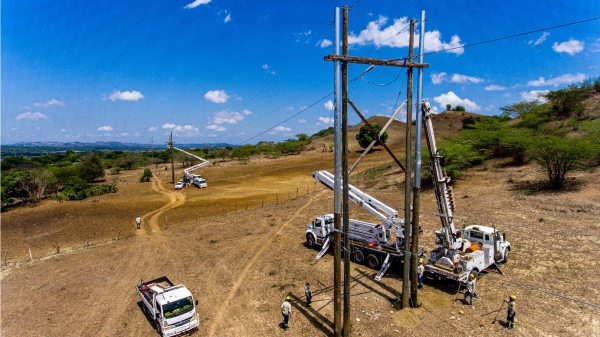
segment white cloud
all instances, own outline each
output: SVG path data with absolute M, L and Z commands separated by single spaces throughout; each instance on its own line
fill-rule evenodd
M 198 135 L 199 131 L 199 129 L 198 128 L 191 125 L 186 125 L 182 126 L 171 123 L 166 123 L 161 126 L 161 128 L 170 130 L 167 132 L 171 132 L 175 133 L 175 135 L 187 137 Z
M 294 107 L 293 106 L 289 106 L 285 108 L 286 110 L 290 111 L 294 110 Z
M 44 103 L 34 103 L 33 105 L 37 107 L 42 107 L 47 108 L 50 106 L 55 105 L 63 107 L 66 105 L 64 103 L 60 101 L 55 99 L 51 99 Z
M 291 131 L 292 129 L 288 127 L 280 126 L 278 126 L 273 129 L 274 132 L 284 132 Z
M 272 70 L 272 67 L 267 64 L 263 64 L 265 65 L 262 65 L 262 69 L 266 70 L 269 73 L 273 75 L 276 75 L 276 72 Z
M 226 128 L 222 127 L 224 126 L 219 125 L 211 124 L 213 125 L 208 125 L 206 128 L 210 130 L 221 132 L 226 131 Z
M 444 111 L 446 108 L 446 104 L 450 104 L 454 107 L 460 105 L 464 107 L 468 111 L 475 112 L 481 110 L 481 107 L 474 102 L 468 99 L 462 99 L 457 96 L 454 92 L 450 91 L 447 93 L 433 98 L 435 101 L 440 104 L 440 106 Z
M 170 123 L 166 123 L 161 126 L 161 128 L 166 129 L 173 129 L 177 126 L 174 124 Z
M 228 13 L 224 20 L 225 23 L 229 22 L 231 19 L 231 15 L 229 14 Z
M 215 124 L 225 124 L 223 123 L 232 124 L 237 124 L 237 122 L 242 120 L 244 119 L 244 115 L 238 112 L 231 112 L 231 113 L 224 110 L 223 111 L 217 112 L 213 114 L 213 118 L 212 122 Z
M 299 105 L 298 110 L 304 110 L 308 108 L 307 106 L 300 106 Z
M 324 106 L 327 110 L 332 111 L 334 110 L 334 105 L 332 101 L 333 100 L 330 100 L 325 103 L 324 102 Z
M 334 119 L 330 117 L 319 117 L 318 120 L 323 123 L 328 125 L 333 123 L 334 121 Z M 317 124 L 319 124 L 318 122 Z
M 450 82 L 455 83 L 459 83 L 463 84 L 468 82 L 475 83 L 479 83 L 484 82 L 484 79 L 460 74 L 453 74 L 452 78 L 451 78 Z
M 250 115 L 253 113 L 249 110 L 245 109 L 241 112 L 244 112 L 242 113 L 246 115 Z
M 96 130 L 101 131 L 112 131 L 113 129 L 113 127 L 109 126 L 104 126 L 100 127 Z
M 155 127 L 151 127 L 147 130 L 151 132 L 159 130 Z
M 108 99 L 114 102 L 114 101 L 118 100 L 133 101 L 137 101 L 145 97 L 138 91 L 123 91 L 125 92 L 118 91 L 114 91 L 109 97 L 104 99 L 104 100 Z
M 491 104 L 484 108 L 486 111 L 490 111 L 494 108 L 496 107 L 492 104 Z
M 351 33 L 348 38 L 348 43 L 361 45 L 372 44 L 378 47 L 385 46 L 396 48 L 407 47 L 409 43 L 409 31 L 405 28 L 409 22 L 406 16 L 399 19 L 395 19 L 393 24 L 382 29 L 386 25 L 388 18 L 383 16 L 379 16 L 378 20 L 370 22 L 365 29 L 361 31 L 358 35 Z M 450 43 L 441 42 L 441 33 L 436 30 L 425 33 L 425 52 L 447 50 L 452 53 L 459 55 L 464 52 L 463 44 L 460 43 L 460 38 L 456 35 L 452 36 Z M 419 41 L 418 35 L 415 35 L 415 41 Z
M 447 74 L 446 72 L 442 72 L 440 73 L 431 73 L 431 75 L 430 76 L 433 84 L 440 84 L 446 78 Z
M 577 74 L 573 75 L 569 73 L 570 74 L 565 74 L 557 77 L 546 80 L 544 77 L 540 77 L 536 80 L 529 81 L 527 84 L 529 86 L 546 86 L 550 85 L 557 86 L 561 84 L 568 84 L 585 81 L 586 77 L 584 74 Z
M 60 132 L 62 133 L 66 132 L 66 129 L 61 129 Z
M 204 96 L 205 99 L 211 102 L 216 103 L 226 103 L 229 97 L 226 93 L 225 90 L 214 90 L 212 91 L 208 91 Z
M 26 113 L 22 113 L 15 117 L 16 120 L 26 119 L 31 120 L 35 120 L 46 119 L 49 117 L 39 112 L 24 112 Z
M 432 73 L 430 76 L 433 84 L 439 84 L 445 81 L 447 82 L 464 84 L 470 82 L 475 84 L 484 82 L 484 79 L 465 75 L 461 74 L 454 74 L 449 78 L 447 72 L 442 72 L 440 73 Z
M 543 43 L 550 34 L 551 33 L 545 32 L 544 32 L 542 36 L 536 40 L 535 41 L 533 40 L 528 41 L 528 44 L 535 46 L 539 45 L 539 44 Z
M 506 90 L 507 88 L 503 86 L 495 85 L 490 85 L 486 87 L 485 86 L 485 90 L 490 91 L 497 91 Z
M 187 9 L 191 9 L 197 7 L 197 6 L 207 4 L 211 2 L 211 0 L 196 0 L 191 3 L 183 7 L 183 8 Z
M 142 134 L 138 132 L 135 132 L 133 135 L 133 136 L 138 137 L 142 136 Z
M 300 123 L 304 123 L 307 121 L 304 119 L 298 119 L 297 122 Z
M 119 135 L 122 137 L 126 137 L 129 136 L 129 133 L 127 132 L 123 132 Z
M 582 51 L 584 48 L 584 44 L 582 41 L 576 40 L 571 38 L 567 41 L 560 43 L 555 42 L 552 48 L 555 52 L 559 52 L 557 53 L 563 52 L 567 53 L 572 56 L 577 53 Z
M 332 41 L 331 41 L 327 39 L 323 39 L 323 40 L 318 41 L 316 45 L 322 47 L 320 48 L 325 48 L 332 45 Z
M 550 91 L 546 90 L 532 90 L 534 91 L 526 92 L 521 92 L 520 95 L 522 100 L 529 101 L 539 101 L 540 103 L 544 103 L 548 100 L 539 96 L 540 94 L 544 94 Z

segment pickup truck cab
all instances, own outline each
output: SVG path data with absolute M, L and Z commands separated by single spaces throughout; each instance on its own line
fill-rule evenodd
M 157 330 L 162 336 L 167 337 L 173 336 L 196 329 L 199 324 L 199 317 L 196 310 L 197 301 L 195 301 L 190 291 L 183 285 L 176 285 L 166 276 L 165 276 L 146 282 L 141 282 L 136 287 L 136 292 L 141 297 L 143 311 L 155 322 Z

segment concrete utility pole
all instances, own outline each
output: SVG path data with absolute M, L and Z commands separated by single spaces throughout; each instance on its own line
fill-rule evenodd
M 422 99 L 423 69 L 419 67 L 418 72 L 417 101 L 416 122 L 415 145 L 415 168 L 414 177 L 413 200 L 413 225 L 411 248 L 411 301 L 412 307 L 418 307 L 418 275 L 417 271 L 418 249 L 419 240 L 418 233 L 420 225 L 420 212 L 421 158 L 422 117 L 422 108 L 421 110 Z M 423 63 L 425 24 L 425 11 L 422 11 L 420 20 L 419 63 Z
M 349 254 L 350 250 L 349 235 L 349 200 L 348 157 L 348 113 L 348 62 L 342 62 L 342 95 L 343 99 L 342 114 L 342 150 L 343 154 L 342 159 L 343 203 L 343 226 L 344 230 L 343 234 L 344 250 L 344 278 L 343 276 L 344 288 L 343 327 L 343 337 L 348 337 L 350 332 L 350 258 Z M 344 5 L 343 22 L 343 56 L 348 56 L 348 7 Z
M 340 256 L 341 252 L 340 245 L 341 241 L 340 232 L 341 226 L 338 213 L 339 202 L 335 199 L 339 194 L 339 190 L 335 189 L 340 178 L 338 168 L 343 167 L 344 173 L 343 183 L 344 187 L 343 202 L 344 211 L 343 216 L 346 230 L 349 228 L 349 211 L 347 191 L 348 186 L 347 157 L 347 105 L 348 101 L 347 88 L 347 64 L 352 63 L 409 68 L 409 90 L 408 94 L 409 99 L 408 110 L 412 110 L 412 68 L 428 68 L 428 64 L 417 63 L 413 62 L 414 21 L 413 19 L 410 42 L 409 58 L 405 61 L 375 59 L 351 56 L 347 56 L 348 12 L 347 7 L 344 7 L 344 41 L 343 45 L 344 51 L 342 55 L 339 54 L 339 39 L 336 35 L 335 50 L 336 54 L 331 54 L 324 57 L 325 61 L 334 61 L 336 65 L 341 61 L 344 69 L 342 83 L 344 90 L 343 98 L 344 110 L 342 125 L 344 148 L 340 147 L 340 142 L 335 142 L 337 127 L 334 127 L 334 137 L 336 160 L 335 166 L 334 183 L 334 261 L 334 336 L 340 336 L 339 289 Z M 349 291 L 350 287 L 349 262 L 345 262 L 344 275 L 345 288 L 348 292 L 344 297 L 344 335 L 348 337 L 350 322 L 349 314 L 350 310 L 350 300 Z M 409 291 L 408 287 L 409 281 L 408 270 L 410 262 L 409 258 L 410 252 L 406 247 L 410 242 L 410 235 L 406 235 L 404 240 L 405 252 L 405 266 L 407 273 L 404 279 L 406 289 L 403 293 L 403 307 L 408 307 Z M 406 231 L 410 232 L 410 173 L 407 179 L 407 194 L 408 205 L 406 209 L 405 224 Z M 407 125 L 407 167 L 410 167 L 410 131 L 411 123 L 409 114 Z M 336 116 L 335 121 L 337 124 L 340 103 L 339 96 L 336 91 Z M 345 239 L 344 244 L 346 249 L 345 256 L 349 259 L 349 240 Z M 339 20 L 338 12 L 336 7 L 336 34 L 338 34 Z M 342 161 L 346 164 L 338 162 L 337 156 L 339 152 L 344 156 Z M 339 71 L 335 66 L 335 79 L 339 77 Z M 378 134 L 373 132 L 373 136 L 378 139 Z M 402 164 L 398 162 L 399 166 L 403 169 Z M 391 152 L 390 154 L 394 159 L 395 157 Z
M 172 132 L 171 132 L 169 140 L 169 142 L 167 142 L 169 148 L 171 152 L 171 161 L 172 177 L 172 181 L 173 185 L 175 183 L 174 166 L 174 150 L 173 152 L 174 143 L 172 139 Z
M 340 337 L 342 328 L 341 313 L 341 248 L 340 250 L 341 237 L 340 233 L 341 229 L 341 202 L 340 198 L 341 186 L 341 159 L 342 153 L 341 138 L 342 116 L 342 107 L 340 75 L 340 61 L 334 62 L 334 91 L 335 109 L 334 132 L 334 189 L 334 286 L 334 337 Z M 335 7 L 335 53 L 339 54 L 340 39 L 339 28 L 339 7 Z
M 411 192 L 411 146 L 412 102 L 413 72 L 413 68 L 409 67 L 407 71 L 408 82 L 407 93 L 407 106 L 406 129 L 406 159 L 405 182 L 405 211 L 404 234 L 404 254 L 402 303 L 402 307 L 406 309 L 409 305 L 410 291 L 410 258 L 411 252 L 410 247 L 411 229 L 411 204 L 410 200 Z M 411 18 L 410 25 L 409 50 L 408 60 L 413 60 L 414 28 L 415 20 Z

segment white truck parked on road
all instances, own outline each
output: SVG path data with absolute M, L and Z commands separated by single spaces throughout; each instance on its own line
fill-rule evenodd
M 404 245 L 404 219 L 400 218 L 396 210 L 355 187 L 349 183 L 349 199 L 381 220 L 381 225 L 357 220 L 349 219 L 349 238 L 352 256 L 355 263 L 364 264 L 373 269 L 380 269 L 374 280 L 379 281 L 394 260 L 402 262 Z M 333 224 L 334 220 L 333 214 L 326 214 L 318 217 L 308 226 L 305 234 L 307 246 L 322 245 L 322 250 L 317 256 L 317 260 L 327 251 L 333 238 L 334 228 Z M 334 176 L 326 171 L 314 171 L 312 177 L 334 191 Z M 421 249 L 419 255 L 423 254 Z
M 429 162 L 438 209 L 442 227 L 435 232 L 437 239 L 436 243 L 437 247 L 430 252 L 430 257 L 424 267 L 428 275 L 462 282 L 466 281 L 471 273 L 478 274 L 490 266 L 494 266 L 501 272 L 497 262 L 507 262 L 511 244 L 506 240 L 506 236 L 501 234 L 494 228 L 477 225 L 466 226 L 462 231 L 455 229 L 453 218 L 454 203 L 452 191 L 449 186 L 450 178 L 446 174 L 445 165 L 445 150 L 437 149 L 431 116 L 430 105 L 425 99 L 422 104 L 423 124 L 429 152 Z
M 148 314 L 155 323 L 157 330 L 162 336 L 167 337 L 173 336 L 196 329 L 199 324 L 199 317 L 196 310 L 197 301 L 195 301 L 190 291 L 183 285 L 175 285 L 166 275 L 159 278 L 145 282 L 141 281 L 136 287 L 136 292 L 140 296 L 144 312 Z

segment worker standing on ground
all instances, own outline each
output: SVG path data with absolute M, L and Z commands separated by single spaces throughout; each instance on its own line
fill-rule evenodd
M 472 305 L 473 299 L 475 292 L 476 282 L 476 278 L 474 274 L 470 274 L 469 279 L 466 283 L 465 285 L 466 287 L 466 291 L 464 296 L 463 303 L 466 304 Z M 468 296 L 470 299 L 469 304 L 466 300 Z
M 141 219 L 140 215 L 137 215 L 136 219 L 137 229 L 140 229 L 141 223 Z
M 281 309 L 283 317 L 283 321 L 281 325 L 284 330 L 287 330 L 289 326 L 289 321 L 291 314 L 291 310 L 292 310 L 290 302 L 291 298 L 288 294 L 285 299 L 285 300 L 281 306 Z
M 507 321 L 506 325 L 508 329 L 512 329 L 514 328 L 516 312 L 516 302 L 517 298 L 515 295 L 511 295 L 509 300 L 508 303 L 507 317 Z
M 304 291 L 305 289 L 306 302 L 306 306 L 309 308 L 312 300 L 312 295 L 311 288 L 309 280 L 306 280 L 305 282 L 305 286 Z
M 423 259 L 419 259 L 419 263 L 417 267 L 418 279 L 418 289 L 422 289 L 423 287 L 423 279 L 424 271 L 425 269 L 423 264 L 424 260 Z

